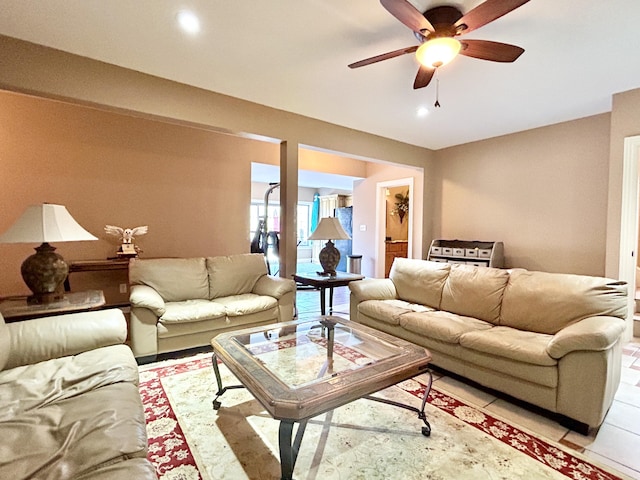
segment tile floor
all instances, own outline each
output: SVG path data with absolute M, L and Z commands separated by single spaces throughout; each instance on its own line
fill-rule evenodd
M 624 347 L 622 362 L 622 378 L 612 406 L 601 427 L 586 436 L 573 432 L 551 419 L 537 414 L 515 404 L 445 375 L 434 376 L 435 381 L 440 388 L 528 429 L 534 433 L 577 450 L 596 462 L 609 465 L 632 478 L 640 480 L 640 338 L 635 338 Z M 319 301 L 319 292 L 314 290 L 299 290 L 297 296 L 297 307 L 300 317 L 320 314 Z M 334 314 L 349 317 L 349 291 L 347 287 L 341 287 L 334 290 Z

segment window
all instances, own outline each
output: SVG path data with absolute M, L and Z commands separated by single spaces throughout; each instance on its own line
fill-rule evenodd
M 310 230 L 311 221 L 312 203 L 306 202 L 299 202 L 297 206 L 297 238 L 299 246 L 309 246 L 311 242 L 307 239 L 311 233 Z
M 312 202 L 299 202 L 297 206 L 297 242 L 299 246 L 309 246 L 311 242 L 307 239 L 310 233 Z M 253 202 L 250 206 L 250 240 L 253 239 L 258 228 L 260 219 L 263 218 L 265 211 L 264 203 Z M 271 231 L 280 232 L 280 208 L 279 204 L 269 204 L 268 210 L 267 227 L 267 231 Z

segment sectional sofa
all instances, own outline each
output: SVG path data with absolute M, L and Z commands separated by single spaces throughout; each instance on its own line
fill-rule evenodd
M 139 362 L 153 361 L 158 354 L 209 345 L 212 337 L 222 332 L 243 327 L 290 321 L 293 317 L 296 287 L 293 280 L 268 275 L 265 259 L 262 254 L 241 254 L 228 256 L 183 258 L 137 259 L 130 260 L 129 271 L 131 313 L 130 338 L 133 351 Z
M 434 365 L 494 389 L 561 415 L 561 420 L 582 433 L 601 424 L 611 404 L 620 380 L 622 343 L 627 309 L 627 285 L 623 282 L 606 278 L 530 271 L 519 269 L 509 270 L 397 258 L 387 279 L 369 279 L 351 283 L 350 318 L 430 349 Z
M 125 318 L 119 309 L 62 315 L 6 324 L 0 314 L 0 478 L 9 480 L 30 479 L 64 479 L 87 480 L 156 479 L 155 469 L 147 459 L 147 439 L 144 413 L 138 388 L 138 368 L 131 350 L 124 343 L 127 333 Z

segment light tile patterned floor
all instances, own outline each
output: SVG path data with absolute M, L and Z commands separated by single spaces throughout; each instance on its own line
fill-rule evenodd
M 481 406 L 494 413 L 526 428 L 537 434 L 575 449 L 596 461 L 608 465 L 633 478 L 640 480 L 640 338 L 635 338 L 623 348 L 622 371 L 622 378 L 612 406 L 600 428 L 591 432 L 589 436 L 583 436 L 564 427 L 549 418 L 539 415 L 506 400 L 447 376 L 437 376 L 436 382 L 442 390 L 447 391 L 473 404 Z M 297 294 L 297 309 L 301 318 L 320 314 L 319 301 L 319 292 L 315 290 L 299 290 Z M 341 287 L 334 290 L 334 315 L 349 317 L 349 287 Z

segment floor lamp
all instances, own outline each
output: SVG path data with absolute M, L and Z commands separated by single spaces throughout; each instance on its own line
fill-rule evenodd
M 10 229 L 0 236 L 0 243 L 43 243 L 35 249 L 36 253 L 30 256 L 22 263 L 21 268 L 22 277 L 26 284 L 33 293 L 28 299 L 29 304 L 45 304 L 62 299 L 64 295 L 62 285 L 68 274 L 68 266 L 61 255 L 55 253 L 55 247 L 51 246 L 48 242 L 59 242 L 97 240 L 97 238 L 87 231 L 76 222 L 63 205 L 45 204 L 29 206 L 22 215 L 13 225 Z

